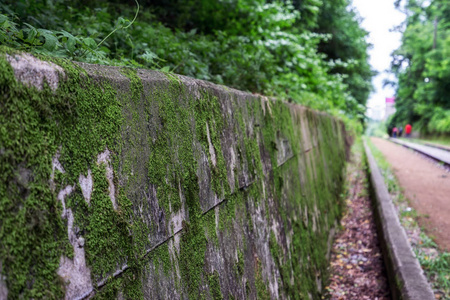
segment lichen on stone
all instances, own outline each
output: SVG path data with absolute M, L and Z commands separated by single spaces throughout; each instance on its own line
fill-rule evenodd
M 59 66 L 51 62 L 49 62 L 38 59 L 32 55 L 27 53 L 21 53 L 12 55 L 6 54 L 6 58 L 13 68 L 15 77 L 18 81 L 22 82 L 28 86 L 35 86 L 39 91 L 43 89 L 45 83 L 47 83 L 54 92 L 58 87 L 60 76 L 65 74 L 63 69 Z

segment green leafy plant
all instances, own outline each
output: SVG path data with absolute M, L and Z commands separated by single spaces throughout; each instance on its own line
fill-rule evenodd
M 85 62 L 159 69 L 164 72 L 174 72 L 256 93 L 274 96 L 338 115 L 355 124 L 364 119 L 364 111 L 372 74 L 367 61 L 367 44 L 363 39 L 367 33 L 360 28 L 356 14 L 347 8 L 349 0 L 340 0 L 332 5 L 313 0 L 299 2 L 258 0 L 254 1 L 211 1 L 203 0 L 157 1 L 141 0 L 136 9 L 114 1 L 91 2 L 82 4 L 69 0 L 54 0 L 50 6 L 41 1 L 19 0 L 6 0 L 0 6 L 2 12 L 1 43 L 14 48 L 50 56 L 62 57 Z M 343 47 L 329 48 L 323 47 L 333 40 Z M 134 18 L 130 21 L 122 16 L 133 14 Z M 347 52 L 338 49 L 352 49 Z
M 136 0 L 137 9 L 134 17 L 132 21 L 119 17 L 117 21 L 117 26 L 98 43 L 92 36 L 74 35 L 64 30 L 53 30 L 37 28 L 32 25 L 24 22 L 22 29 L 6 15 L 0 13 L 0 42 L 5 45 L 18 49 L 50 56 L 69 58 L 82 61 L 88 61 L 97 60 L 105 62 L 107 50 L 100 47 L 109 37 L 119 30 L 126 29 L 130 27 L 136 19 L 139 13 L 139 4 Z
M 425 135 L 435 135 L 450 136 L 450 95 L 449 91 L 450 79 L 450 8 L 447 0 L 434 0 L 429 3 L 422 1 L 409 0 L 407 1 L 398 1 L 398 7 L 407 14 L 406 20 L 399 28 L 402 34 L 402 45 L 392 55 L 392 65 L 391 72 L 397 76 L 398 80 L 396 98 L 396 112 L 388 127 L 393 127 L 397 124 L 413 124 L 413 128 Z

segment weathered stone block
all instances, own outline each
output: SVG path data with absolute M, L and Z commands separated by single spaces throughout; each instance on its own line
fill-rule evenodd
M 345 160 L 345 131 L 341 122 L 333 117 L 299 106 L 181 76 L 153 71 L 91 65 L 58 60 L 50 63 L 3 48 L 0 55 L 1 77 L 0 166 L 0 294 L 13 298 L 87 298 L 92 297 L 126 299 L 236 298 L 288 298 L 292 296 L 319 299 L 326 279 L 328 240 L 340 211 L 339 197 Z

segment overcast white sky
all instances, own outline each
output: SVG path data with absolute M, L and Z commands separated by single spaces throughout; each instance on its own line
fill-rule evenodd
M 399 47 L 401 42 L 401 34 L 397 32 L 389 32 L 393 27 L 399 25 L 405 19 L 405 15 L 394 8 L 394 0 L 353 0 L 353 5 L 357 10 L 363 19 L 362 27 L 368 31 L 370 35 L 368 40 L 374 47 L 369 51 L 371 67 L 379 72 L 378 76 L 374 77 L 373 81 L 375 90 L 370 97 L 367 105 L 368 109 L 368 116 L 374 118 L 380 118 L 384 116 L 385 98 L 394 96 L 395 90 L 389 87 L 382 88 L 382 80 L 389 77 L 385 72 L 390 66 L 391 58 L 390 56 L 391 52 Z

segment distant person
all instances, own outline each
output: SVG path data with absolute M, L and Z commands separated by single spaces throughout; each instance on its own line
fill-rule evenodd
M 408 123 L 405 127 L 405 137 L 410 137 L 412 129 L 412 126 L 409 124 Z
M 398 128 L 396 127 L 394 127 L 392 131 L 392 137 L 396 138 L 397 136 Z
M 402 137 L 403 130 L 402 125 L 398 130 L 398 136 L 399 138 Z

